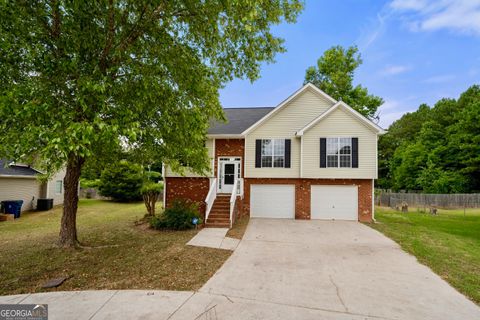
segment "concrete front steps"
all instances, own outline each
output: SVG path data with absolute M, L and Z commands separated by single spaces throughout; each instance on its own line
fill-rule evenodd
M 212 208 L 206 222 L 205 226 L 208 227 L 226 228 L 230 228 L 230 194 L 218 194 L 215 200 Z

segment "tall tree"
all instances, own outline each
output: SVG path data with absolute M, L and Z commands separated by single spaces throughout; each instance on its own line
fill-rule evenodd
M 383 104 L 383 99 L 377 96 L 369 94 L 367 89 L 360 85 L 354 86 L 353 83 L 355 71 L 363 62 L 356 46 L 352 46 L 346 49 L 341 46 L 335 46 L 325 51 L 317 61 L 317 66 L 311 66 L 306 71 L 304 83 L 312 83 L 331 96 L 335 99 L 343 101 L 362 114 L 371 118 L 375 117 L 376 112 L 379 106 Z
M 441 99 L 431 108 L 423 104 L 416 112 L 406 114 L 390 126 L 388 133 L 380 139 L 379 148 L 380 185 L 387 188 L 413 190 L 421 190 L 432 193 L 445 193 L 476 192 L 480 191 L 480 86 L 474 85 L 462 94 L 458 100 L 452 99 Z
M 387 134 L 380 136 L 378 143 L 378 163 L 379 177 L 377 185 L 381 188 L 392 188 L 393 184 L 392 167 L 390 163 L 396 150 L 404 143 L 413 143 L 416 137 L 422 128 L 424 122 L 428 120 L 430 113 L 430 109 L 428 105 L 422 104 L 417 111 L 405 114 L 399 119 L 392 123 L 388 129 Z
M 210 118 L 223 119 L 218 97 L 218 89 L 235 77 L 257 80 L 261 61 L 271 62 L 277 52 L 283 52 L 282 40 L 271 34 L 270 27 L 283 21 L 293 23 L 301 8 L 300 0 L 269 0 L 247 1 L 221 0 L 204 1 L 182 0 L 106 0 L 102 1 L 19 0 L 0 2 L 0 155 L 17 160 L 38 159 L 49 173 L 66 166 L 64 206 L 59 239 L 60 245 L 68 247 L 77 245 L 76 215 L 78 202 L 77 189 L 83 164 L 90 158 L 115 149 L 119 145 L 156 155 L 175 167 L 179 165 L 178 159 L 188 162 L 195 171 L 202 172 L 208 167 L 208 156 L 203 144 Z

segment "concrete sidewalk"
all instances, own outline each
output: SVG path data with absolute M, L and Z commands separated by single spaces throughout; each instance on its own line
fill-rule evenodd
M 168 319 L 189 299 L 193 296 L 193 292 L 183 291 L 135 290 L 129 290 L 111 291 L 108 290 L 104 291 L 85 291 L 55 292 L 41 293 L 0 297 L 0 304 L 48 304 L 49 320 L 74 320 L 127 319 Z
M 235 250 L 240 242 L 240 240 L 228 237 L 226 235 L 228 231 L 228 228 L 202 228 L 186 245 L 205 247 L 220 249 L 231 250 L 231 251 Z
M 336 319 L 344 320 L 351 319 L 355 320 L 366 319 L 389 319 L 380 317 L 371 317 L 340 312 L 260 301 L 235 297 L 198 292 L 182 291 L 132 290 L 107 291 L 84 291 L 54 292 L 7 296 L 0 297 L 0 304 L 48 304 L 49 312 L 49 320 L 106 320 L 129 319 L 156 320 L 180 320 L 191 319 L 218 320 L 222 319 L 233 320 L 256 319 L 274 320 L 281 319 Z

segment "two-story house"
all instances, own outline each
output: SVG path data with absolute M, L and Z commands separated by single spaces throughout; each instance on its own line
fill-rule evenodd
M 245 214 L 258 218 L 325 219 L 365 221 L 371 221 L 374 215 L 373 200 L 374 181 L 377 177 L 377 140 L 384 130 L 341 101 L 337 101 L 312 84 L 306 84 L 274 108 L 240 108 L 224 109 L 229 123 L 214 124 L 209 130 L 206 144 L 211 160 L 211 171 L 207 177 L 188 173 L 183 176 L 171 171 L 168 167 L 164 169 L 165 184 L 164 203 L 167 208 L 175 198 L 185 198 L 198 202 L 207 226 L 231 226 L 236 216 Z

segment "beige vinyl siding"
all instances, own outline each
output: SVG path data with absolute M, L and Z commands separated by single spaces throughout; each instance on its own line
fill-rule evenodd
M 338 108 L 306 132 L 303 137 L 303 178 L 353 178 L 372 179 L 377 178 L 377 169 L 376 165 L 377 153 L 377 135 L 370 128 L 363 124 L 353 115 L 342 108 Z M 320 137 L 358 137 L 359 164 L 359 168 L 320 168 Z
M 192 172 L 192 171 L 187 168 L 185 170 L 184 174 L 182 175 L 178 173 L 174 172 L 167 165 L 165 168 L 165 173 L 166 177 L 203 177 L 203 176 Z M 210 159 L 210 166 L 214 165 L 213 164 L 214 154 L 214 139 L 207 139 L 206 144 L 207 145 L 205 145 L 208 150 L 208 154 Z M 210 175 L 211 176 L 213 176 L 213 170 Z
M 66 172 L 64 168 L 51 177 L 51 178 L 48 183 L 47 193 L 46 198 L 50 198 L 53 199 L 53 205 L 58 205 L 63 204 L 64 196 L 64 188 L 63 181 Z M 56 185 L 57 181 L 62 181 L 62 192 L 57 194 L 56 189 Z
M 300 177 L 300 139 L 295 136 L 296 132 L 301 129 L 334 104 L 311 89 L 307 89 L 291 101 L 275 114 L 246 136 L 245 163 L 245 177 L 262 177 L 285 178 L 295 178 Z M 255 168 L 255 143 L 256 139 L 276 139 L 291 139 L 291 168 Z
M 33 210 L 36 206 L 37 199 L 40 197 L 41 188 L 41 184 L 34 178 L 8 178 L 0 177 L 0 201 L 7 200 L 23 200 L 22 211 Z M 33 205 L 31 204 L 33 199 Z

